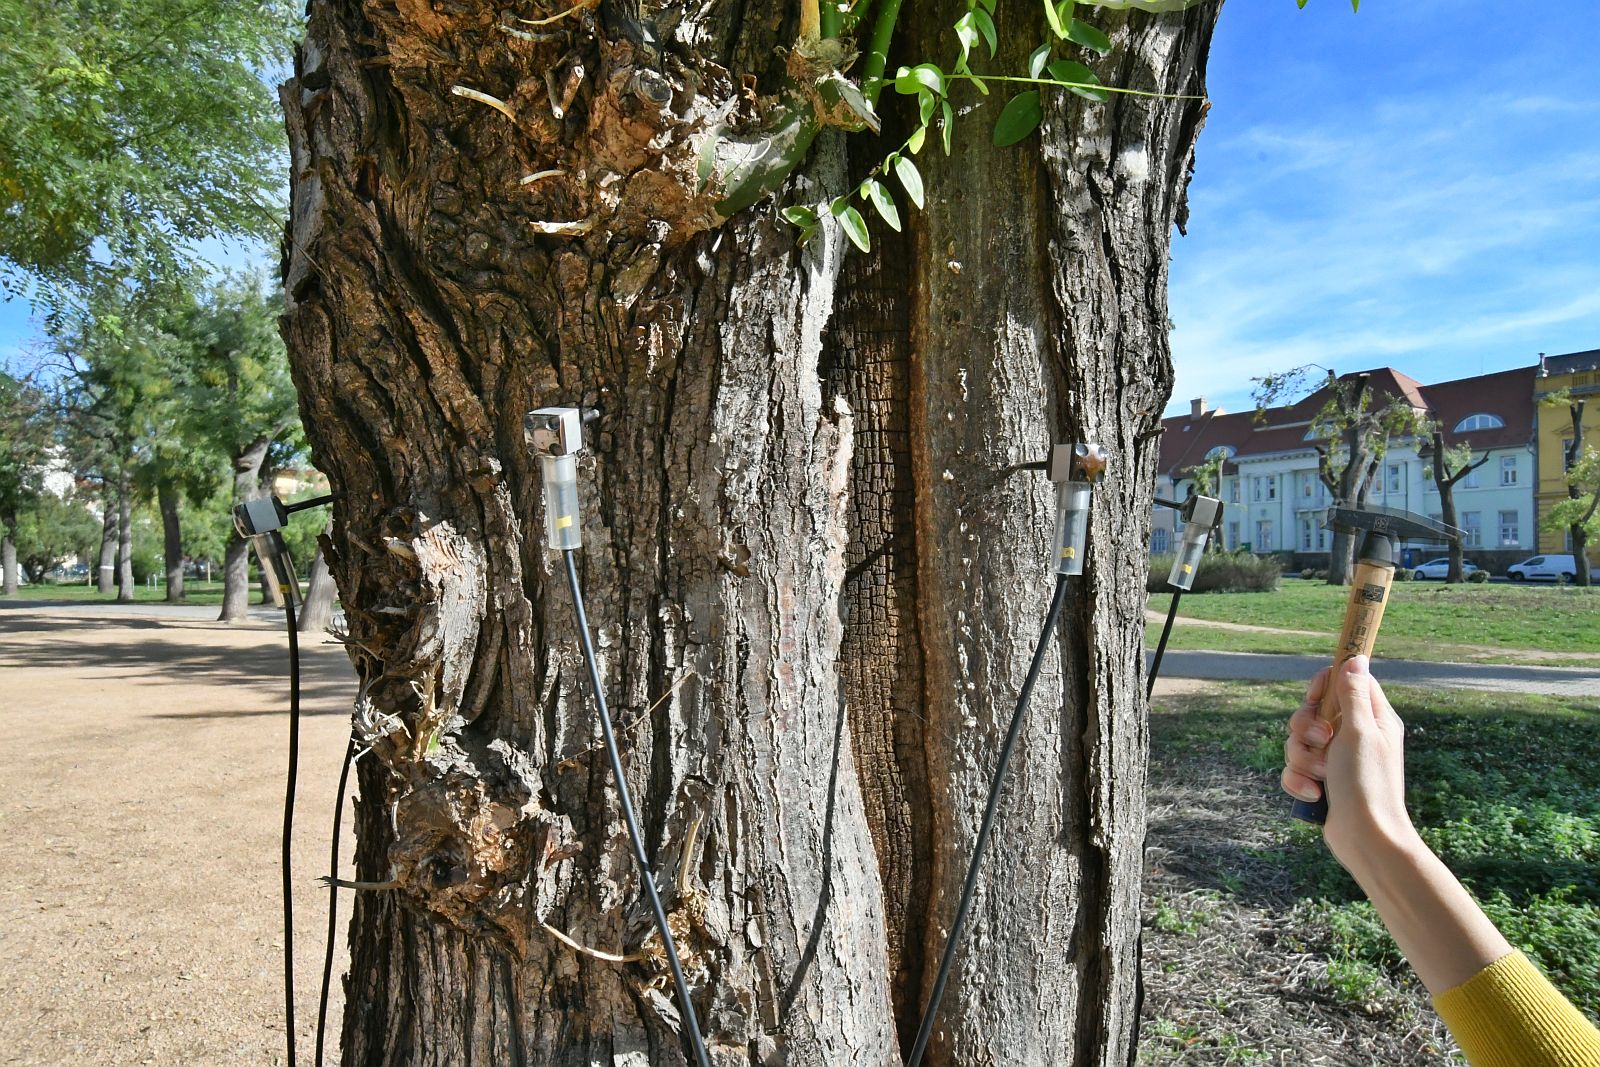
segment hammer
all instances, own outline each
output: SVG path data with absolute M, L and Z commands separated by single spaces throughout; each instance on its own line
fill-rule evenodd
M 1334 506 L 1328 510 L 1324 526 L 1329 529 L 1364 533 L 1353 575 L 1343 623 L 1333 662 L 1335 673 L 1344 662 L 1358 655 L 1372 655 L 1394 576 L 1397 540 L 1404 538 L 1457 542 L 1463 531 L 1438 521 L 1408 512 L 1371 505 L 1361 509 Z M 1322 798 L 1313 803 L 1295 800 L 1292 811 L 1293 817 L 1320 825 L 1326 821 L 1328 809 L 1327 787 L 1324 782 Z M 1338 724 L 1332 696 L 1334 686 L 1330 680 L 1318 710 L 1318 717 L 1336 732 Z

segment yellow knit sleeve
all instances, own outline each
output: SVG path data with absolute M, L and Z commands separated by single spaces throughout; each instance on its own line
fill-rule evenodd
M 1513 952 L 1483 969 L 1467 982 L 1434 998 L 1434 1005 L 1473 1067 L 1600 1067 L 1600 1031 L 1550 984 L 1543 974 L 1520 952 Z

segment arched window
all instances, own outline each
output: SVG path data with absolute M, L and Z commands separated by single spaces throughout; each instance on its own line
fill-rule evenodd
M 1459 433 L 1471 431 L 1496 429 L 1505 427 L 1504 419 L 1496 415 L 1485 413 L 1476 413 L 1466 417 L 1455 425 L 1454 432 Z
M 1210 460 L 1220 455 L 1226 460 L 1231 458 L 1236 454 L 1236 450 L 1233 446 L 1227 445 L 1218 445 L 1207 452 L 1205 456 L 1205 460 Z

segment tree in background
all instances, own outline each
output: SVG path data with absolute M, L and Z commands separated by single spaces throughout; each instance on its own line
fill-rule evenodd
M 1435 421 L 1431 427 L 1431 450 L 1426 457 L 1430 463 L 1429 475 L 1433 480 L 1439 493 L 1441 509 L 1441 521 L 1451 527 L 1458 527 L 1456 508 L 1453 493 L 1456 484 L 1472 472 L 1488 462 L 1491 454 L 1487 451 L 1474 463 L 1470 442 L 1464 440 L 1446 450 L 1443 441 L 1443 429 Z M 1463 567 L 1464 547 L 1458 539 L 1450 542 L 1448 550 L 1449 561 L 1446 582 L 1451 583 L 1462 583 L 1465 579 Z
M 71 497 L 60 497 L 47 489 L 35 496 L 19 514 L 16 529 L 17 553 L 30 581 L 36 583 L 42 582 L 51 570 L 73 556 L 88 560 L 98 545 L 101 523 L 83 503 Z
M 1573 396 L 1570 390 L 1562 390 L 1551 394 L 1541 402 L 1543 406 L 1557 409 L 1566 408 L 1572 431 L 1563 459 L 1568 499 L 1553 506 L 1540 523 L 1545 529 L 1565 532 L 1570 540 L 1575 564 L 1575 583 L 1586 587 L 1592 584 L 1591 569 L 1587 555 L 1587 546 L 1592 538 L 1600 537 L 1600 459 L 1600 452 L 1585 443 L 1584 422 L 1586 399 Z
M 1426 424 L 1425 416 L 1400 396 L 1379 397 L 1371 387 L 1370 375 L 1365 373 L 1336 377 L 1330 369 L 1318 389 L 1328 394 L 1312 420 L 1308 436 L 1319 457 L 1319 478 L 1331 494 L 1334 507 L 1365 508 L 1370 489 L 1393 437 L 1419 433 Z M 1306 365 L 1285 372 L 1253 379 L 1258 384 L 1252 395 L 1258 414 L 1300 391 L 1318 366 Z M 1349 583 L 1356 544 L 1356 533 L 1336 527 L 1330 550 L 1328 584 L 1341 585 Z
M 284 346 L 276 325 L 281 306 L 258 277 L 225 278 L 194 294 L 186 307 L 172 317 L 170 329 L 180 339 L 187 376 L 180 393 L 185 409 L 185 437 L 196 447 L 223 458 L 226 476 L 232 483 L 232 503 L 237 504 L 262 494 L 261 475 L 270 449 L 299 424 L 294 389 L 289 378 Z M 249 594 L 248 543 L 233 532 L 226 545 L 224 564 L 224 599 L 219 619 L 235 622 L 246 618 Z
M 28 378 L 15 376 L 0 367 L 0 551 L 3 555 L 3 576 L 0 580 L 0 594 L 11 596 L 18 592 L 18 520 L 43 495 L 49 495 L 42 484 L 52 434 L 47 398 Z
M 285 142 L 263 73 L 282 67 L 299 22 L 296 4 L 272 0 L 0 0 L 0 84 L 6 87 L 6 104 L 0 111 L 0 284 L 13 293 L 29 291 L 31 280 L 51 313 L 109 271 L 136 276 L 146 284 L 185 273 L 192 243 L 210 237 L 272 238 L 280 229 Z

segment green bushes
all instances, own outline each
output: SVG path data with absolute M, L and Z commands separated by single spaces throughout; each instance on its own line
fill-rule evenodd
M 1226 553 L 1214 552 L 1203 555 L 1191 592 L 1251 592 L 1276 590 L 1281 572 L 1281 560 L 1267 556 L 1258 557 L 1248 553 Z M 1168 591 L 1167 579 L 1174 557 L 1169 554 L 1152 557 L 1147 587 L 1148 592 Z
M 1487 582 L 1489 578 L 1489 572 L 1486 570 L 1478 570 L 1469 573 L 1466 577 L 1466 581 L 1477 584 Z

